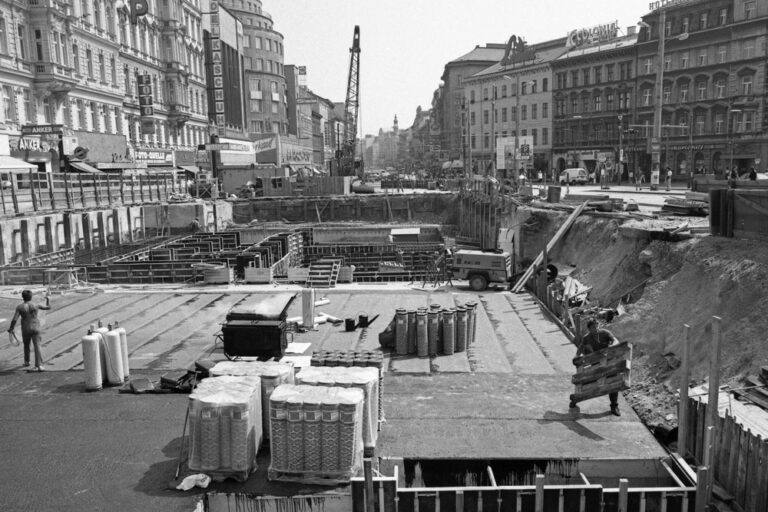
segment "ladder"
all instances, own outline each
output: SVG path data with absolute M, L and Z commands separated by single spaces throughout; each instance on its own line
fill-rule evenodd
M 318 288 L 330 288 L 335 287 L 338 277 L 341 264 L 341 260 L 337 259 L 322 259 L 310 264 L 309 275 L 307 282 L 307 287 Z

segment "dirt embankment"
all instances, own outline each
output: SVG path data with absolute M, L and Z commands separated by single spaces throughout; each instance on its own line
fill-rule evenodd
M 604 306 L 616 307 L 621 296 L 642 283 L 626 306 L 626 313 L 607 326 L 619 339 L 631 341 L 635 345 L 633 368 L 633 387 L 625 396 L 648 424 L 677 425 L 674 394 L 679 384 L 673 356 L 681 354 L 683 325 L 688 324 L 693 342 L 691 354 L 692 382 L 699 383 L 706 380 L 712 336 L 712 316 L 722 318 L 722 384 L 737 380 L 743 375 L 756 373 L 761 365 L 768 365 L 768 243 L 706 236 L 671 242 L 661 226 L 650 223 L 628 223 L 621 225 L 615 220 L 581 217 L 551 256 L 554 262 L 573 266 L 572 275 L 592 288 L 590 298 Z M 670 225 L 681 224 L 673 220 Z

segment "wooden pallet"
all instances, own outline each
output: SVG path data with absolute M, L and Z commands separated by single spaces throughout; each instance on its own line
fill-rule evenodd
M 573 362 L 577 369 L 572 378 L 572 382 L 575 386 L 575 392 L 570 395 L 571 407 L 575 407 L 577 403 L 600 396 L 629 389 L 631 382 L 631 368 L 632 348 L 631 344 L 624 342 L 598 352 L 574 358 Z
M 341 472 L 324 472 L 302 471 L 290 472 L 277 470 L 269 468 L 267 474 L 269 480 L 273 481 L 292 482 L 316 485 L 328 485 L 332 486 L 349 483 L 351 478 L 355 476 L 356 472 L 352 470 Z

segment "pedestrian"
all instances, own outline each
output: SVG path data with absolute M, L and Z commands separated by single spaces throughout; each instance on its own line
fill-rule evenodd
M 666 170 L 666 190 L 669 191 L 671 187 L 672 175 L 673 171 L 672 171 L 671 167 L 668 166 Z
M 643 169 L 641 169 L 639 175 L 639 184 L 644 184 L 645 182 L 645 177 L 646 171 Z
M 749 173 L 748 179 L 752 181 L 756 181 L 757 179 L 757 174 L 754 167 L 751 167 Z
M 603 166 L 601 166 L 600 171 L 600 177 L 601 189 L 605 189 L 609 188 L 606 179 L 607 181 L 606 168 Z
M 615 336 L 609 331 L 605 329 L 598 329 L 597 323 L 595 319 L 589 319 L 586 325 L 588 332 L 583 336 L 581 344 L 577 350 L 576 356 L 585 355 L 603 350 L 618 342 Z M 612 414 L 616 416 L 620 416 L 618 401 L 618 392 L 609 393 L 610 409 Z
M 30 342 L 34 345 L 35 364 L 35 370 L 41 372 L 45 370 L 40 350 L 41 338 L 41 325 L 38 316 L 38 310 L 50 310 L 50 298 L 47 292 L 45 296 L 45 305 L 38 305 L 32 302 L 32 291 L 27 289 L 22 291 L 22 295 L 23 303 L 17 306 L 9 327 L 8 332 L 13 333 L 17 319 L 21 318 L 21 327 L 24 356 L 24 367 L 30 367 Z
M 634 177 L 634 173 L 632 169 L 628 169 L 628 179 L 630 186 L 632 183 L 633 185 L 635 181 Z

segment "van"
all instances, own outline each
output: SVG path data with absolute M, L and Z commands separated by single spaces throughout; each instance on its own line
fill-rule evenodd
M 559 182 L 562 186 L 567 184 L 572 185 L 577 183 L 580 184 L 586 184 L 588 180 L 588 174 L 586 170 L 582 168 L 569 168 L 561 172 L 559 176 Z

